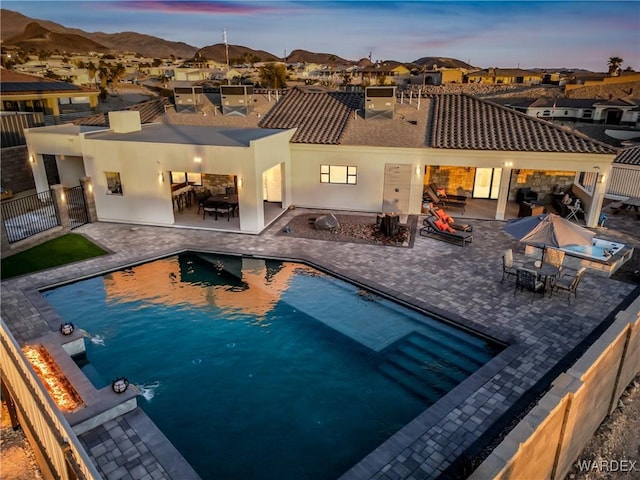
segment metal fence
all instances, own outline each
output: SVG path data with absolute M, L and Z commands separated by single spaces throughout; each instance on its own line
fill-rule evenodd
M 59 220 L 53 200 L 51 191 L 45 191 L 36 194 L 2 203 L 2 219 L 4 223 L 9 243 L 13 243 L 53 228 L 59 225 Z
M 77 186 L 70 188 L 65 188 L 66 203 L 67 203 L 70 227 L 72 230 L 88 223 L 88 216 L 82 184 Z

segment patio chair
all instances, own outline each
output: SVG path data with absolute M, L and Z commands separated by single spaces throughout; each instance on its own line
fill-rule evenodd
M 576 199 L 575 204 L 573 205 L 568 205 L 567 207 L 569 210 L 569 215 L 565 218 L 568 220 L 575 219 L 576 223 L 578 223 L 579 218 L 578 217 L 579 214 L 583 216 L 584 218 L 584 213 L 585 213 L 581 206 L 581 202 L 580 199 Z
M 576 273 L 575 275 L 564 275 L 559 278 L 552 287 L 551 294 L 556 293 L 560 290 L 565 290 L 568 294 L 568 302 L 570 305 L 570 299 L 572 292 L 575 298 L 577 298 L 577 289 L 580 282 L 585 273 L 586 269 L 585 267 L 581 267 Z
M 518 267 L 514 265 L 513 254 L 513 249 L 508 249 L 504 251 L 502 256 L 503 272 L 501 283 L 503 283 L 505 279 L 511 276 L 517 277 L 517 273 Z
M 539 279 L 537 272 L 523 268 L 521 269 L 517 269 L 516 278 L 516 282 L 514 292 L 514 297 L 519 288 L 521 292 L 526 289 L 532 292 L 532 303 L 535 298 L 536 293 L 540 293 L 543 298 L 545 294 L 545 283 Z
M 210 216 L 215 214 L 215 220 L 218 220 L 218 215 L 222 216 L 226 215 L 229 222 L 232 213 L 232 209 L 229 205 L 225 203 L 212 202 L 203 207 L 203 221 L 208 212 Z
M 557 279 L 562 273 L 563 264 L 565 255 L 564 251 L 556 248 L 550 247 L 545 247 L 543 251 L 542 262 L 553 266 L 558 269 L 558 276 L 554 276 L 550 277 L 550 286 L 552 287 Z

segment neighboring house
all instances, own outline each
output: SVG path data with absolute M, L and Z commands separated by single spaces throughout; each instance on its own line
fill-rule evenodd
M 400 78 L 404 78 L 410 76 L 410 69 L 402 63 L 390 61 L 388 62 L 380 62 L 368 67 L 362 68 L 354 72 L 355 76 L 361 79 L 361 81 L 366 81 L 373 85 L 395 84 Z
M 571 120 L 584 122 L 635 126 L 640 120 L 640 106 L 637 100 L 620 98 L 608 100 L 592 99 L 552 99 L 542 98 L 539 99 L 508 104 L 507 105 L 530 116 L 550 120 Z
M 543 74 L 517 68 L 489 68 L 466 74 L 467 83 L 496 84 L 516 84 L 533 85 L 542 83 Z
M 197 182 L 209 174 L 230 177 L 238 188 L 240 232 L 260 233 L 273 219 L 266 219 L 263 202 L 276 200 L 284 211 L 291 205 L 332 210 L 393 211 L 405 214 L 421 214 L 424 184 L 435 180 L 451 192 L 496 200 L 495 219 L 504 219 L 507 201 L 514 200 L 518 187 L 529 186 L 542 193 L 550 193 L 559 182 L 569 181 L 585 206 L 587 225 L 597 226 L 605 187 L 603 180 L 610 173 L 617 150 L 609 145 L 493 103 L 462 94 L 440 94 L 423 99 L 420 105 L 397 104 L 391 87 L 368 88 L 365 94 L 344 92 L 318 87 L 295 87 L 274 102 L 274 96 L 254 95 L 254 107 L 245 114 L 181 114 L 169 108 L 159 124 L 142 125 L 137 112 L 110 112 L 108 128 L 67 125 L 30 129 L 27 133 L 28 148 L 35 161 L 32 166 L 38 190 L 48 187 L 42 160 L 44 155 L 56 155 L 62 183 L 85 175 L 92 178 L 98 220 L 169 226 L 179 223 L 172 204 L 170 179 L 176 172 Z M 370 104 L 388 114 L 364 115 L 364 106 Z M 122 187 L 122 194 L 109 194 L 115 178 Z
M 29 160 L 24 131 L 27 128 L 43 126 L 44 122 L 42 113 L 11 112 L 0 112 L 0 132 L 1 136 L 0 147 L 0 169 L 2 173 L 0 178 L 3 192 L 8 191 L 14 194 L 33 189 L 35 186 Z
M 422 73 L 423 81 L 424 85 L 437 85 L 453 83 L 462 84 L 464 75 L 461 69 L 440 69 L 438 70 L 426 71 Z
M 57 123 L 61 114 L 65 113 L 83 111 L 89 113 L 97 109 L 99 91 L 94 89 L 79 86 L 68 83 L 25 74 L 10 70 L 2 69 L 0 77 L 0 97 L 2 101 L 0 105 L 0 110 L 15 112 L 41 112 L 46 116 L 52 116 L 52 123 Z

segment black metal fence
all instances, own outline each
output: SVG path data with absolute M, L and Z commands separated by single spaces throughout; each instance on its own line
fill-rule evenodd
M 65 188 L 65 193 L 69 216 L 70 228 L 74 229 L 88 223 L 88 215 L 82 185 L 70 188 Z
M 4 223 L 9 243 L 13 243 L 53 228 L 59 225 L 58 218 L 53 200 L 51 191 L 45 191 L 39 193 L 2 203 L 2 219 Z

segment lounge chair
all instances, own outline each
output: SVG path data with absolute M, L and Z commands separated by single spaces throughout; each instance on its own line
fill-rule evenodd
M 472 232 L 473 228 L 471 225 L 465 223 L 461 223 L 457 221 L 447 214 L 443 209 L 437 207 L 435 208 L 429 208 L 428 213 L 435 217 L 448 222 L 451 227 L 456 230 L 464 231 L 468 232 Z M 426 219 L 424 223 L 426 226 Z
M 435 198 L 438 203 L 439 201 L 439 206 L 445 207 L 460 208 L 463 214 L 466 206 L 466 201 L 467 197 L 462 195 L 454 195 L 446 193 L 443 189 L 439 189 L 435 183 L 430 183 L 425 189 L 427 193 L 432 200 Z
M 420 229 L 420 236 L 428 236 L 455 243 L 465 246 L 467 243 L 471 243 L 473 239 L 473 235 L 472 232 L 468 232 L 455 230 L 451 231 L 442 230 L 436 223 L 438 219 L 435 217 L 431 216 L 424 219 L 425 226 Z

